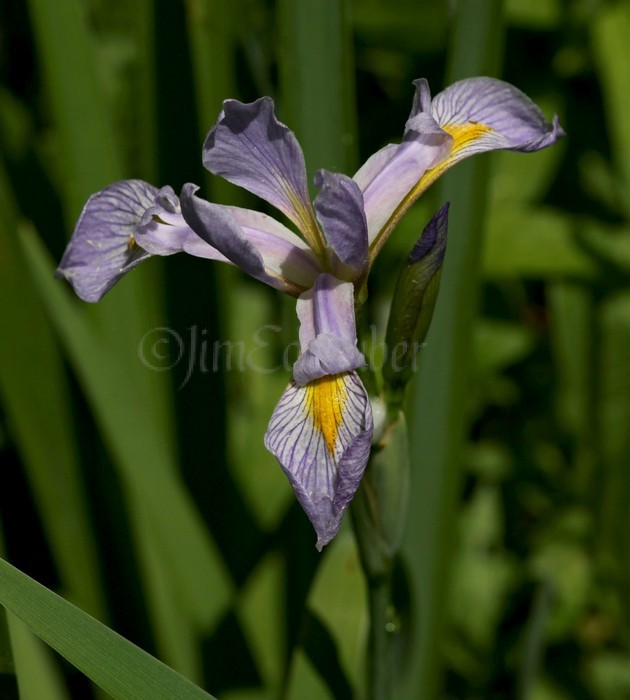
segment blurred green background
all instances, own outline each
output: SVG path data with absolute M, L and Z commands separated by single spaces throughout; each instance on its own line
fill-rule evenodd
M 376 362 L 394 276 L 427 220 L 449 198 L 452 216 L 443 284 L 434 322 L 409 399 L 413 467 L 409 525 L 396 574 L 396 600 L 401 642 L 396 699 L 622 700 L 630 697 L 630 52 L 630 3 L 609 0 L 146 0 L 32 0 L 2 3 L 0 11 L 0 546 L 9 561 L 224 700 L 349 700 L 363 695 L 366 593 L 349 523 L 320 556 L 313 533 L 262 438 L 271 411 L 288 380 L 296 329 L 293 304 L 234 270 L 184 256 L 148 261 L 96 305 L 83 304 L 52 274 L 87 196 L 119 178 L 138 177 L 160 186 L 196 182 L 216 201 L 257 207 L 261 203 L 203 172 L 200 147 L 225 98 L 275 97 L 279 117 L 295 131 L 303 146 L 310 176 L 320 167 L 352 173 L 375 149 L 400 138 L 411 103 L 413 78 L 428 77 L 434 95 L 452 80 L 481 73 L 515 83 L 551 116 L 556 111 L 568 136 L 556 147 L 534 154 L 497 153 L 462 164 L 429 191 L 402 222 L 373 269 L 366 322 Z M 11 647 L 22 700 L 94 699 L 105 696 L 9 615 Z M 0 676 L 0 698 L 15 698 L 15 677 L 9 662 Z

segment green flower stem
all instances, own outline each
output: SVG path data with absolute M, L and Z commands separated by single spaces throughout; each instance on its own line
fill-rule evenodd
M 392 618 L 394 614 L 391 602 L 391 581 L 393 566 L 393 558 L 382 553 L 375 559 L 372 547 L 370 527 L 371 519 L 369 514 L 374 509 L 374 492 L 365 475 L 364 481 L 354 499 L 352 507 L 353 521 L 363 568 L 368 588 L 369 626 L 366 663 L 366 700 L 387 700 L 392 697 L 392 682 L 393 676 L 392 661 L 393 631 Z
M 403 414 L 399 412 L 388 425 L 382 438 L 374 449 L 360 487 L 352 503 L 352 515 L 361 561 L 368 587 L 370 622 L 366 663 L 367 677 L 366 700 L 388 700 L 393 697 L 393 685 L 396 674 L 395 644 L 398 632 L 397 615 L 391 598 L 392 580 L 395 558 L 401 542 L 406 513 L 409 469 L 407 431 Z

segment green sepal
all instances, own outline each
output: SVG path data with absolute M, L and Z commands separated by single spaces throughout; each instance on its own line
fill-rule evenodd
M 437 297 L 446 245 L 449 203 L 446 203 L 435 215 L 426 226 L 422 234 L 399 273 L 392 301 L 386 335 L 387 356 L 383 368 L 385 395 L 390 406 L 400 407 L 405 387 L 417 367 L 418 354 L 423 344 L 429 329 Z

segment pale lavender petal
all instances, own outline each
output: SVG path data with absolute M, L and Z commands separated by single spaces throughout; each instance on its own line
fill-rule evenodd
M 303 387 L 291 382 L 283 394 L 272 415 L 265 437 L 265 445 L 276 457 L 294 489 L 297 499 L 317 532 L 317 547 L 320 551 L 338 532 L 344 513 L 359 485 L 369 457 L 373 427 L 372 414 L 368 395 L 356 372 L 350 372 L 316 380 Z
M 297 312 L 300 323 L 300 345 L 301 353 L 293 368 L 293 377 L 297 384 L 304 385 L 316 378 L 353 370 L 365 364 L 365 358 L 356 346 L 357 342 L 354 309 L 354 289 L 352 283 L 341 281 L 328 273 L 318 275 L 314 286 L 299 297 L 297 304 Z
M 510 84 L 493 78 L 477 77 L 456 82 L 437 95 L 431 103 L 430 114 L 444 130 L 454 137 L 453 158 L 457 161 L 472 154 L 497 149 L 506 149 L 529 152 L 538 150 L 556 142 L 564 133 L 555 115 L 552 123 L 548 123 L 541 111 L 527 95 Z M 418 95 L 424 88 L 424 81 L 415 81 L 417 94 L 412 115 L 426 112 L 426 104 Z
M 328 243 L 340 261 L 350 269 L 356 279 L 365 272 L 368 264 L 368 242 L 367 225 L 362 192 L 356 182 L 345 175 L 321 170 L 316 173 L 315 186 L 321 189 L 314 202 L 317 218 L 324 231 Z
M 183 186 L 181 197 L 182 212 L 187 223 L 200 237 L 223 254 L 229 260 L 252 276 L 280 290 L 297 296 L 312 285 L 321 268 L 319 263 L 308 246 L 287 228 L 270 217 L 255 211 L 213 204 L 195 196 L 197 187 L 189 183 Z
M 140 180 L 126 180 L 114 183 L 90 197 L 83 210 L 55 274 L 68 280 L 80 298 L 89 302 L 97 302 L 124 275 L 148 257 L 149 253 L 139 248 L 135 240 L 134 232 L 144 213 L 151 206 L 158 189 Z
M 267 96 L 247 105 L 234 100 L 226 100 L 218 120 L 207 136 L 203 151 L 203 164 L 209 171 L 234 183 L 261 197 L 280 210 L 303 231 L 308 238 L 314 222 L 313 211 L 310 203 L 304 159 L 301 148 L 293 133 L 275 117 L 273 100 Z
M 181 212 L 179 199 L 171 187 L 167 185 L 156 194 L 153 205 L 145 211 L 135 231 L 135 237 L 138 245 L 152 255 L 166 256 L 182 252 L 186 252 L 197 257 L 201 257 L 232 264 L 227 258 L 215 248 L 198 236 L 186 222 Z
M 421 178 L 424 173 L 446 158 L 450 152 L 453 141 L 452 137 L 443 131 L 430 115 L 422 114 L 410 118 L 407 123 L 402 143 L 396 145 L 390 144 L 371 156 L 354 176 L 363 194 L 370 244 L 404 198 Z
M 293 367 L 293 377 L 297 385 L 303 386 L 318 378 L 336 374 L 360 367 L 366 364 L 364 356 L 355 345 L 337 336 L 329 334 L 320 334 L 310 343 L 306 351 L 300 355 Z

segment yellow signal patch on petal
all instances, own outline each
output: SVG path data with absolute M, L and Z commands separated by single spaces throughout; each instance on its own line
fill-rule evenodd
M 449 124 L 439 127 L 453 138 L 453 145 L 449 156 L 432 168 L 426 171 L 415 186 L 406 196 L 405 200 L 415 199 L 422 193 L 449 168 L 466 155 L 461 153 L 477 141 L 495 133 L 492 128 L 481 123 L 470 122 L 462 124 Z
M 341 374 L 320 377 L 308 383 L 305 387 L 307 393 L 305 404 L 306 410 L 313 423 L 314 427 L 322 434 L 327 449 L 330 454 L 334 455 L 340 426 L 343 422 L 343 411 L 347 396 L 346 389 Z
M 463 147 L 493 131 L 494 130 L 490 127 L 480 123 L 469 122 L 462 124 L 448 124 L 441 127 L 441 129 L 453 137 L 454 141 L 450 158 Z

